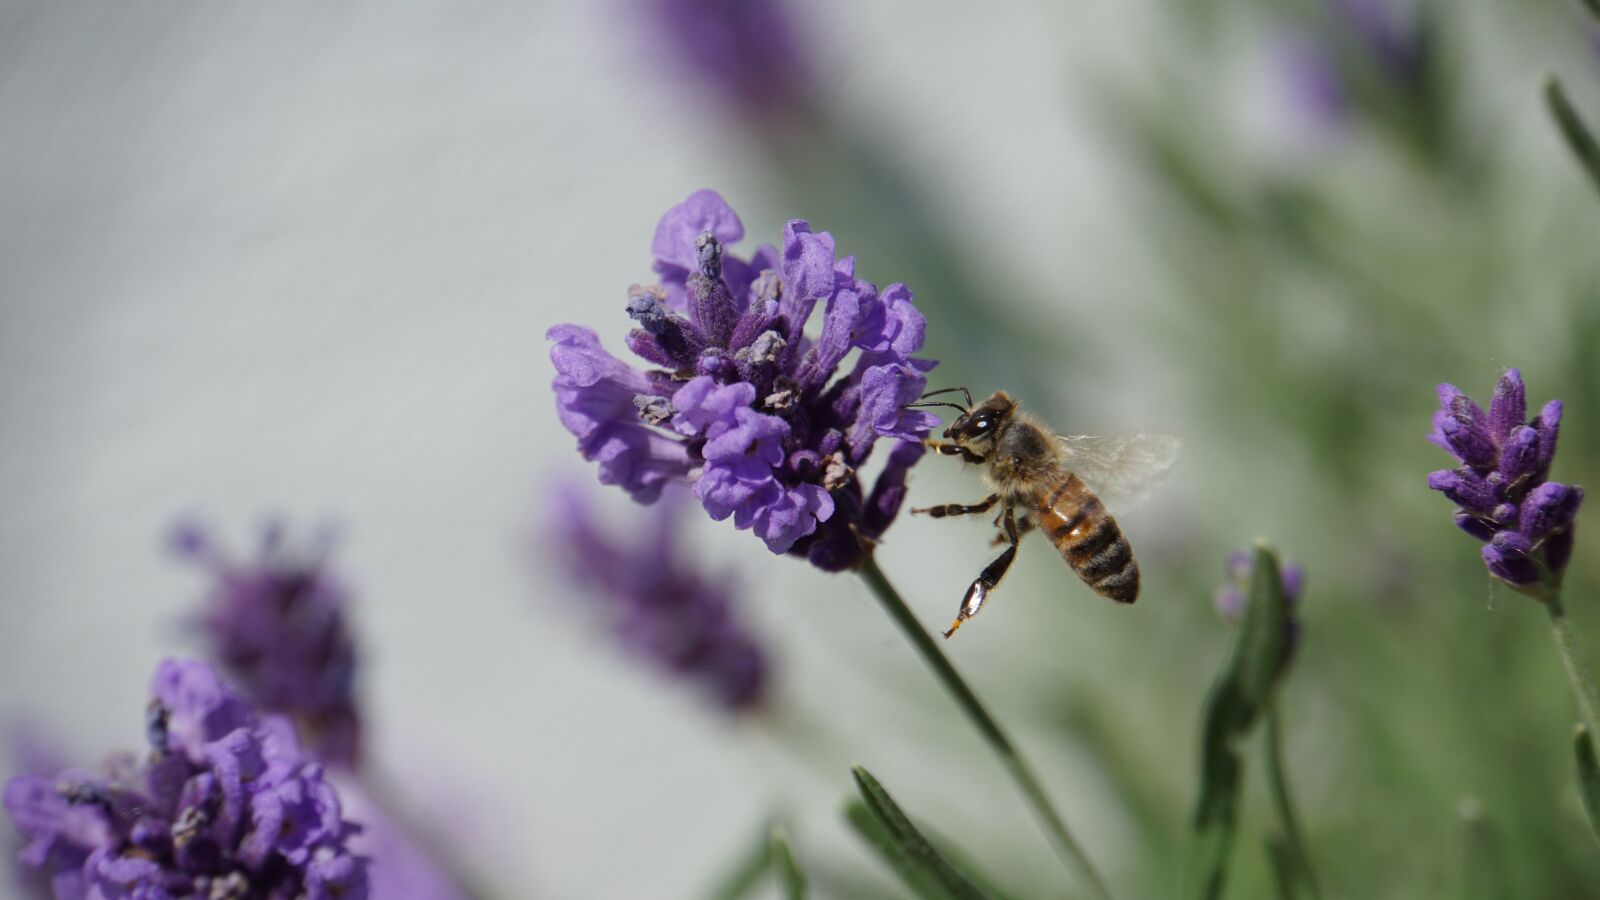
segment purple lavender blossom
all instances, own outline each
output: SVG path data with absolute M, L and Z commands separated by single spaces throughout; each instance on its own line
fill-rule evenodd
M 1583 498 L 1583 489 L 1547 480 L 1557 441 L 1562 410 L 1561 400 L 1551 400 L 1532 420 L 1527 418 L 1525 389 L 1518 369 L 1509 369 L 1498 382 L 1487 413 L 1452 384 L 1438 385 L 1440 408 L 1434 415 L 1429 441 L 1450 452 L 1462 465 L 1429 474 L 1428 485 L 1459 505 L 1454 518 L 1458 527 L 1484 544 L 1482 555 L 1491 575 L 1516 588 L 1540 591 L 1556 588 L 1572 553 L 1576 515 Z M 1541 570 L 1547 571 L 1554 583 L 1544 583 Z
M 765 698 L 769 680 L 768 656 L 739 617 L 726 578 L 707 577 L 685 561 L 679 552 L 682 505 L 688 502 L 681 489 L 674 491 L 633 528 L 638 540 L 624 541 L 598 521 L 591 500 L 575 487 L 563 486 L 557 495 L 550 536 L 561 566 L 572 581 L 588 589 L 576 596 L 603 619 L 625 650 L 673 676 L 694 684 L 725 710 L 742 711 L 758 707 Z
M 1243 619 L 1247 603 L 1247 593 L 1253 571 L 1254 553 L 1241 549 L 1230 553 L 1226 565 L 1227 581 L 1216 589 L 1213 596 L 1214 606 L 1225 619 L 1236 624 Z M 1304 584 L 1304 573 L 1299 565 L 1286 561 L 1280 564 L 1279 575 L 1283 589 L 1286 611 L 1283 654 L 1280 660 L 1280 669 L 1288 669 L 1298 649 L 1302 627 L 1298 612 Z
M 143 764 L 130 755 L 111 759 L 100 773 L 69 769 L 52 779 L 30 774 L 12 779 L 4 788 L 4 808 L 27 841 L 19 859 L 48 879 L 57 900 L 205 898 L 287 898 L 361 900 L 367 896 L 366 861 L 350 854 L 345 842 L 358 829 L 343 818 L 338 796 L 318 765 L 300 751 L 287 719 L 258 715 L 204 663 L 169 660 L 160 664 L 152 684 L 154 699 L 146 716 L 146 736 L 152 751 Z
M 636 7 L 650 27 L 651 57 L 668 56 L 673 64 L 720 94 L 747 118 L 764 119 L 802 114 L 810 107 L 814 75 L 789 4 L 783 0 L 636 0 Z
M 641 372 L 604 351 L 595 332 L 572 324 L 550 328 L 558 412 L 586 459 L 599 462 L 601 483 L 619 485 L 640 502 L 653 503 L 668 482 L 688 480 L 708 514 L 761 537 L 772 552 L 799 554 L 826 571 L 848 570 L 861 560 L 864 544 L 878 539 L 898 512 L 906 472 L 922 450 L 899 449 L 869 495 L 856 475 L 880 436 L 917 443 L 938 420 L 930 414 L 903 408 L 921 395 L 934 362 L 912 356 L 922 347 L 925 321 L 904 284 L 892 284 L 883 290 L 854 276 L 854 257 L 836 258 L 833 238 L 796 219 L 785 225 L 782 250 L 764 244 L 746 261 L 724 250 L 743 236 L 742 222 L 715 191 L 700 190 L 662 216 L 652 245 L 659 286 L 630 288 L 627 312 L 638 324 L 625 341 L 634 353 L 659 368 Z M 804 327 L 819 303 L 824 307 L 819 337 L 806 336 Z M 834 377 L 850 354 L 857 354 L 852 369 Z
M 326 570 L 327 542 L 324 538 L 305 548 L 287 547 L 281 528 L 275 525 L 265 528 L 255 560 L 241 563 L 229 558 L 210 534 L 191 522 L 175 528 L 171 544 L 182 556 L 204 567 L 213 579 L 196 622 L 211 657 L 219 662 L 252 702 L 266 710 L 291 717 L 318 758 L 331 765 L 354 766 L 358 759 L 360 723 L 354 688 L 356 652 L 345 615 L 348 593 Z

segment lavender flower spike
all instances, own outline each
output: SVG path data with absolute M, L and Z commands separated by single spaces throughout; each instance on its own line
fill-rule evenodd
M 1226 568 L 1228 580 L 1216 589 L 1213 596 L 1214 607 L 1229 622 L 1238 623 L 1243 619 L 1247 601 L 1246 593 L 1251 579 L 1253 554 L 1246 550 L 1237 550 L 1229 555 Z M 1299 565 L 1286 561 L 1281 564 L 1279 573 L 1286 605 L 1287 616 L 1284 623 L 1285 630 L 1283 652 L 1280 662 L 1280 670 L 1286 670 L 1291 663 L 1298 648 L 1301 630 L 1299 607 L 1304 585 L 1304 572 Z
M 708 577 L 686 562 L 679 551 L 680 517 L 687 500 L 680 488 L 636 524 L 637 541 L 622 540 L 598 520 L 592 499 L 573 485 L 564 485 L 556 494 L 548 541 L 568 578 L 583 589 L 576 597 L 609 624 L 609 629 L 626 651 L 678 679 L 694 684 L 720 707 L 733 712 L 755 709 L 766 699 L 770 668 L 764 649 L 740 619 L 726 578 Z
M 357 827 L 343 819 L 339 798 L 318 764 L 302 753 L 286 720 L 257 714 L 205 663 L 167 660 L 156 671 L 145 731 L 151 752 L 142 764 L 129 755 L 112 759 L 101 774 L 69 769 L 53 779 L 30 775 L 11 779 L 3 791 L 6 812 L 28 841 L 19 859 L 49 879 L 57 900 L 208 898 L 306 898 L 310 900 L 364 900 L 368 894 L 366 861 L 351 854 L 346 843 Z
M 357 762 L 361 728 L 354 686 L 356 652 L 345 614 L 347 591 L 324 567 L 328 549 L 325 538 L 306 548 L 289 548 L 278 525 L 265 528 L 255 560 L 243 563 L 229 558 L 210 534 L 192 522 L 175 527 L 170 543 L 180 555 L 204 567 L 212 580 L 195 622 L 212 658 L 219 662 L 253 704 L 293 719 L 318 759 L 333 765 L 352 766 Z
M 1452 384 L 1438 387 L 1440 403 L 1429 440 L 1454 455 L 1461 466 L 1429 475 L 1428 486 L 1443 493 L 1459 507 L 1455 516 L 1458 527 L 1484 544 L 1482 555 L 1490 574 L 1517 589 L 1538 595 L 1556 589 L 1571 555 L 1576 514 L 1583 500 L 1583 489 L 1546 480 L 1554 455 L 1562 409 L 1561 401 L 1550 401 L 1532 421 L 1527 419 L 1526 391 L 1518 369 L 1509 369 L 1498 382 L 1487 413 Z
M 786 224 L 781 250 L 764 244 L 746 261 L 726 248 L 743 237 L 743 223 L 715 191 L 700 190 L 662 216 L 652 244 L 660 285 L 630 288 L 625 310 L 638 326 L 626 338 L 630 350 L 656 368 L 640 372 L 604 350 L 594 332 L 572 324 L 550 328 L 558 412 L 586 459 L 600 463 L 600 482 L 621 486 L 640 502 L 653 503 L 667 482 L 688 481 L 709 516 L 757 534 L 773 553 L 793 553 L 830 572 L 852 569 L 897 515 L 905 474 L 921 451 L 898 451 L 869 493 L 857 474 L 880 436 L 917 444 L 938 419 L 904 407 L 921 395 L 934 362 L 913 356 L 922 346 L 926 323 L 904 284 L 879 288 L 854 276 L 854 259 L 836 257 L 834 239 L 797 219 Z M 823 310 L 818 334 L 806 334 L 806 325 L 819 304 Z M 853 351 L 858 355 L 847 372 L 840 366 Z

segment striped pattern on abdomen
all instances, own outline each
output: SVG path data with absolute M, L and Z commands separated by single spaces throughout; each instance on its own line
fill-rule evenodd
M 1075 474 L 1069 474 L 1066 479 L 1039 497 L 1036 513 L 1038 526 L 1080 578 L 1098 594 L 1119 602 L 1132 603 L 1137 599 L 1140 586 L 1139 570 L 1130 546 L 1116 522 L 1101 502 Z

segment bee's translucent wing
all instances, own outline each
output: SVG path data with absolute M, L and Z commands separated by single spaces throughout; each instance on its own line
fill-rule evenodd
M 1179 439 L 1167 435 L 1136 433 L 1110 436 L 1064 435 L 1057 436 L 1066 451 L 1066 466 L 1106 502 L 1124 506 L 1142 500 L 1175 462 L 1181 443 Z

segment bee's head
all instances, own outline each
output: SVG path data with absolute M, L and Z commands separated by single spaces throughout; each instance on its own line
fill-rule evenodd
M 1001 426 L 1008 421 L 1018 406 L 1004 391 L 997 391 L 987 399 L 969 409 L 956 418 L 944 432 L 945 438 L 979 455 L 987 455 Z

